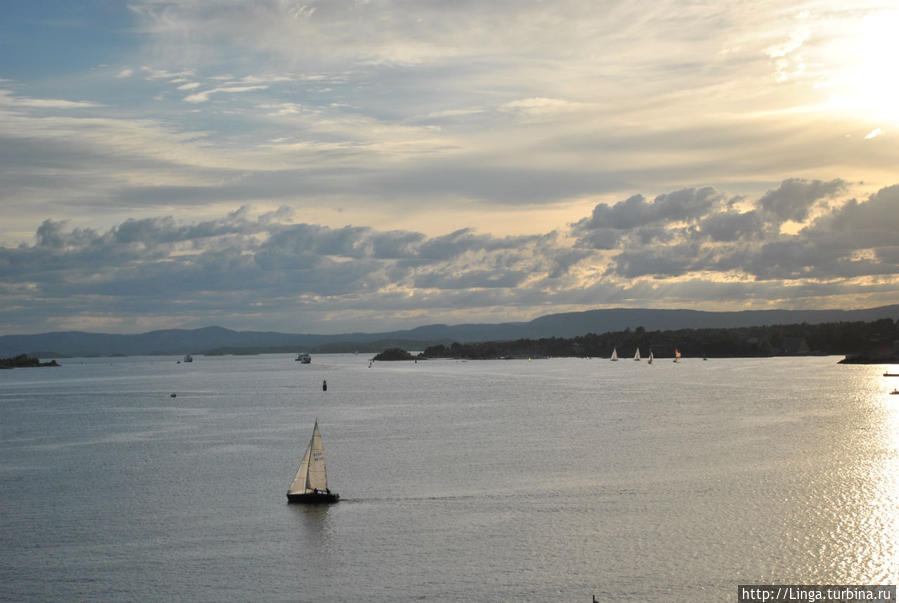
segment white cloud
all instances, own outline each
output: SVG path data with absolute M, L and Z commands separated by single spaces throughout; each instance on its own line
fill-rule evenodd
M 164 69 L 158 69 L 147 66 L 142 66 L 141 69 L 146 80 L 178 80 L 185 77 L 190 77 L 194 73 L 190 70 L 176 72 L 172 72 Z
M 588 107 L 587 104 L 551 98 L 529 98 L 509 102 L 501 105 L 500 110 L 511 112 L 520 112 L 529 115 L 547 115 L 577 111 Z
M 61 99 L 32 98 L 21 96 L 15 96 L 11 91 L 0 89 L 0 105 L 4 105 L 17 107 L 43 109 L 85 109 L 101 107 L 101 104 L 85 101 L 73 101 Z
M 239 93 L 266 89 L 269 85 L 257 85 L 255 86 L 236 86 L 215 88 L 199 92 L 188 96 L 184 98 L 185 101 L 191 103 L 199 103 L 208 102 L 211 95 L 221 93 Z

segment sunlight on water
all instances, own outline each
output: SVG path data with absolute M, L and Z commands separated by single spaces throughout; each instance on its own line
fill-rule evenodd
M 875 490 L 876 494 L 872 498 L 872 525 L 871 540 L 876 543 L 872 563 L 877 572 L 872 582 L 887 584 L 899 584 L 899 396 L 884 392 L 878 394 L 876 398 L 880 401 L 882 418 L 879 437 L 881 445 Z M 878 378 L 877 388 L 882 389 L 882 381 Z
M 843 447 L 845 451 L 842 457 L 859 459 L 856 465 L 840 472 L 836 478 L 846 483 L 833 489 L 841 494 L 834 507 L 840 514 L 840 521 L 830 540 L 834 550 L 829 551 L 833 557 L 839 574 L 856 583 L 895 584 L 899 575 L 899 540 L 899 431 L 899 398 L 889 395 L 888 382 L 882 375 L 882 366 L 857 367 L 858 374 L 854 375 L 853 387 L 862 422 L 854 427 Z M 841 551 L 841 542 L 846 546 Z

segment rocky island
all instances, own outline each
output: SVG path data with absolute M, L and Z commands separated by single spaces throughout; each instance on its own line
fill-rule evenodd
M 49 362 L 42 362 L 37 358 L 28 356 L 25 353 L 11 358 L 0 358 L 0 369 L 24 368 L 31 367 L 54 367 L 61 365 L 54 360 L 50 360 Z
M 412 360 L 416 358 L 409 352 L 400 348 L 390 348 L 380 353 L 372 359 L 376 361 L 393 361 Z

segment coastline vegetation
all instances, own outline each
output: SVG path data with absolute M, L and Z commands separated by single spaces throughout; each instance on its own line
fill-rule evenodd
M 25 354 L 22 354 L 11 358 L 0 358 L 0 369 L 24 368 L 35 367 L 50 367 L 61 366 L 54 360 L 47 362 L 41 362 L 38 358 L 29 356 Z
M 521 339 L 513 341 L 499 341 L 441 344 L 427 347 L 419 358 L 453 358 L 476 359 L 563 357 L 609 357 L 614 348 L 622 359 L 632 356 L 638 348 L 645 359 L 651 351 L 656 358 L 673 358 L 676 350 L 686 357 L 759 357 L 813 355 L 846 355 L 846 362 L 899 362 L 899 324 L 888 318 L 870 322 L 776 325 L 739 328 L 691 329 L 660 331 L 646 331 L 643 327 L 599 334 L 592 333 L 572 338 Z

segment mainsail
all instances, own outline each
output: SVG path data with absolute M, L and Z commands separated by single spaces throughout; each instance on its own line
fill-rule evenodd
M 613 351 L 610 358 L 612 361 L 616 361 L 618 360 L 617 349 L 613 347 Z
M 641 359 L 639 347 L 638 349 L 637 347 L 636 352 L 634 358 L 634 360 L 638 361 Z
M 311 440 L 307 448 L 297 473 L 289 489 L 287 494 L 297 494 L 310 493 L 315 490 L 327 491 L 327 480 L 322 438 L 316 420 Z

